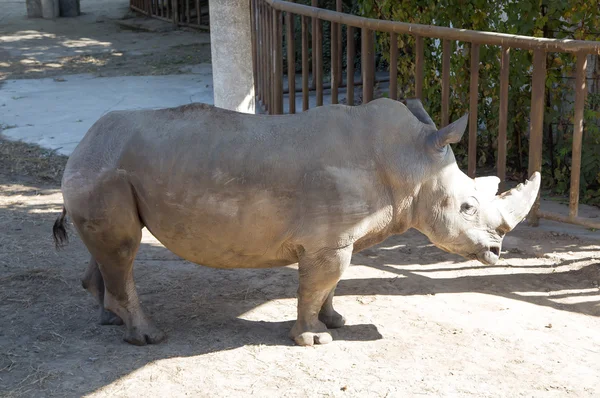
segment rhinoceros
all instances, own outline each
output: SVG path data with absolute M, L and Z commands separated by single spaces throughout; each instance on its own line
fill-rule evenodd
M 141 307 L 132 276 L 133 263 L 141 241 L 143 226 L 174 254 L 193 263 L 220 268 L 264 268 L 298 264 L 297 319 L 289 335 L 299 345 L 325 344 L 333 340 L 327 328 L 342 328 L 346 319 L 335 310 L 332 303 L 336 286 L 353 254 L 414 227 L 440 249 L 491 265 L 499 259 L 503 237 L 525 218 L 539 193 L 540 175 L 536 171 L 527 182 L 497 196 L 499 181 L 497 177 L 470 178 L 459 169 L 450 145 L 460 141 L 467 124 L 467 115 L 438 130 L 419 100 L 401 102 L 384 98 L 359 106 L 334 105 L 318 107 L 299 114 L 274 116 L 244 114 L 204 104 L 195 104 L 156 110 L 114 111 L 103 116 L 93 125 L 70 156 L 62 180 L 64 207 L 53 228 L 57 248 L 68 242 L 65 219 L 68 215 L 92 257 L 81 283 L 99 302 L 101 324 L 125 324 L 124 341 L 138 345 L 160 342 L 166 335 L 146 317 Z

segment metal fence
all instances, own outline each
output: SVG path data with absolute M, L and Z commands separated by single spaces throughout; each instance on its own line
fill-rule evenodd
M 187 26 L 205 29 L 208 29 L 209 23 L 208 0 L 130 0 L 130 8 L 135 11 L 142 13 L 148 16 L 173 23 L 179 26 Z
M 361 30 L 361 81 L 355 81 L 354 61 L 356 53 L 353 40 L 347 40 L 346 97 L 348 105 L 354 105 L 354 86 L 362 86 L 362 103 L 372 101 L 375 81 L 375 32 L 390 35 L 389 97 L 397 100 L 397 69 L 398 51 L 397 40 L 399 34 L 413 35 L 416 44 L 415 91 L 417 98 L 422 98 L 424 62 L 424 38 L 439 39 L 442 43 L 442 54 L 441 126 L 447 125 L 449 116 L 451 46 L 453 41 L 469 43 L 471 55 L 470 98 L 469 106 L 468 175 L 474 178 L 476 170 L 478 85 L 479 71 L 479 50 L 481 45 L 501 46 L 501 59 L 497 171 L 498 176 L 504 183 L 506 175 L 509 65 L 510 48 L 533 50 L 533 61 L 528 172 L 541 171 L 546 67 L 546 52 L 572 53 L 576 58 L 575 79 L 575 103 L 569 215 L 539 210 L 539 197 L 528 218 L 533 226 L 542 218 L 600 229 L 600 222 L 578 216 L 584 108 L 586 92 L 586 63 L 589 54 L 600 54 L 600 42 L 551 39 L 477 31 L 372 19 L 341 13 L 342 0 L 336 0 L 336 11 L 315 7 L 317 0 L 312 0 L 312 7 L 283 0 L 251 0 L 253 63 L 257 97 L 264 110 L 270 114 L 282 114 L 284 107 L 283 45 L 285 40 L 286 48 L 289 113 L 296 113 L 296 91 L 302 92 L 302 111 L 309 109 L 309 92 L 316 91 L 316 106 L 323 106 L 323 21 L 330 21 L 331 103 L 338 104 L 338 95 L 342 82 L 342 25 L 346 25 L 346 38 L 353 38 L 355 28 Z M 301 23 L 301 90 L 296 90 L 295 63 L 296 23 Z M 312 70 L 312 83 L 308 79 Z

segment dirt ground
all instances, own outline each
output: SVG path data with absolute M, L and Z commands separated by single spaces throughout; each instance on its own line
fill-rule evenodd
M 412 230 L 356 255 L 337 290 L 334 305 L 348 320 L 346 327 L 331 332 L 335 340 L 326 346 L 296 347 L 287 335 L 296 315 L 297 268 L 293 266 L 267 270 L 219 270 L 193 265 L 170 253 L 145 231 L 135 270 L 138 290 L 147 314 L 169 335 L 166 341 L 158 345 L 135 347 L 122 342 L 123 326 L 99 326 L 95 302 L 81 286 L 80 279 L 89 256 L 71 227 L 71 243 L 61 252 L 54 251 L 50 229 L 62 206 L 59 184 L 66 157 L 33 146 L 0 139 L 0 397 L 127 397 L 150 396 L 411 397 L 415 396 L 460 397 L 596 397 L 600 383 L 600 238 L 566 235 L 564 229 L 532 228 L 522 224 L 505 239 L 501 261 L 493 268 L 447 254 L 432 246 L 422 235 Z M 52 56 L 43 48 L 52 48 L 52 36 L 31 41 L 41 46 L 28 55 L 4 41 L 9 66 L 4 66 L 4 78 L 27 78 L 56 73 L 81 73 L 79 66 L 69 69 L 70 56 L 81 66 L 86 57 L 111 59 L 91 72 L 101 74 L 152 73 L 150 58 L 168 61 L 156 73 L 172 73 L 197 62 L 195 47 L 210 48 L 194 41 L 193 33 L 116 31 L 106 18 L 83 36 L 108 45 L 63 46 Z M 48 33 L 64 44 L 68 34 Z M 29 58 L 35 58 L 38 67 L 25 68 Z M 15 37 L 20 30 L 13 29 L 2 37 Z M 182 52 L 169 52 L 177 42 Z M 92 12 L 84 18 L 99 18 Z
M 211 54 L 209 33 L 187 29 L 174 30 L 169 23 L 140 17 L 127 11 L 127 1 L 120 0 L 82 1 L 82 9 L 86 12 L 80 17 L 55 20 L 28 19 L 21 15 L 26 7 L 19 2 L 0 0 L 0 6 L 7 10 L 7 17 L 0 16 L 0 84 L 6 79 L 34 79 L 84 73 L 100 77 L 140 75 L 169 75 L 186 73 L 184 66 L 210 63 Z
M 338 287 L 335 305 L 348 319 L 347 327 L 333 331 L 334 343 L 307 348 L 294 346 L 286 335 L 295 318 L 296 271 L 294 266 L 268 270 L 218 270 L 194 265 L 176 257 L 145 232 L 135 271 L 139 292 L 147 313 L 168 333 L 168 340 L 156 346 L 134 347 L 122 341 L 123 327 L 98 325 L 94 300 L 81 287 L 79 279 L 89 258 L 84 247 L 71 228 L 71 243 L 64 251 L 54 252 L 50 228 L 60 209 L 61 199 L 56 180 L 44 173 L 41 177 L 34 169 L 26 174 L 3 173 L 0 181 L 0 397 L 34 397 L 241 396 L 315 397 L 320 396 L 486 396 L 561 396 L 596 397 L 600 372 L 600 250 L 598 243 L 521 225 L 506 238 L 502 261 L 494 267 L 482 266 L 435 249 L 421 234 L 411 231 L 357 255 Z M 31 147 L 32 158 L 43 155 Z M 64 158 L 52 160 L 59 167 Z

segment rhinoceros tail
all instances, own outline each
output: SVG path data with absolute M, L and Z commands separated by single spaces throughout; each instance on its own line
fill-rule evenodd
M 58 217 L 53 226 L 53 234 L 56 250 L 60 249 L 65 246 L 68 242 L 68 236 L 65 224 L 67 214 L 65 206 L 63 206 L 62 214 Z

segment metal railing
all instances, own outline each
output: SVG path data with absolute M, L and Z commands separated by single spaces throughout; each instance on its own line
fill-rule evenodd
M 372 101 L 375 81 L 375 51 L 374 32 L 390 34 L 390 66 L 398 65 L 398 34 L 412 35 L 415 39 L 415 97 L 422 98 L 424 63 L 424 38 L 439 39 L 442 43 L 441 127 L 447 125 L 449 117 L 451 41 L 470 43 L 471 61 L 468 144 L 468 175 L 474 178 L 476 170 L 478 85 L 479 73 L 479 49 L 481 45 L 501 46 L 501 60 L 497 165 L 497 175 L 503 183 L 506 177 L 509 64 L 510 48 L 533 50 L 533 61 L 528 172 L 541 171 L 546 63 L 546 52 L 572 53 L 576 57 L 575 78 L 575 103 L 569 211 L 568 215 L 540 210 L 538 198 L 527 218 L 532 225 L 537 225 L 542 218 L 600 229 L 600 222 L 578 216 L 584 108 L 586 92 L 586 64 L 588 54 L 600 54 L 600 42 L 575 40 L 540 38 L 372 19 L 341 13 L 342 0 L 336 0 L 336 11 L 315 7 L 317 0 L 312 0 L 312 7 L 283 0 L 251 0 L 253 63 L 255 87 L 258 101 L 268 114 L 282 114 L 284 107 L 283 47 L 284 31 L 287 50 L 288 113 L 296 113 L 295 38 L 294 24 L 301 22 L 302 90 L 302 111 L 309 109 L 309 93 L 316 90 L 316 106 L 323 106 L 323 21 L 329 21 L 331 28 L 331 103 L 338 104 L 338 94 L 342 84 L 342 25 L 346 25 L 346 38 L 353 38 L 354 29 L 361 29 L 361 81 L 355 81 L 354 61 L 355 55 L 354 40 L 347 40 L 346 97 L 348 105 L 354 105 L 354 86 L 362 86 L 362 103 Z M 389 67 L 389 98 L 397 99 L 397 67 Z M 309 50 L 312 51 L 312 65 L 309 65 Z M 309 82 L 309 74 L 312 69 L 312 87 Z
M 179 26 L 185 26 L 208 29 L 209 25 L 208 0 L 130 0 L 130 8 L 135 11 L 139 12 L 151 17 L 173 23 Z

